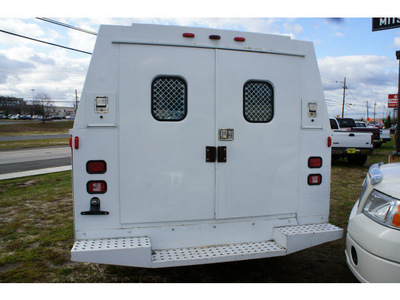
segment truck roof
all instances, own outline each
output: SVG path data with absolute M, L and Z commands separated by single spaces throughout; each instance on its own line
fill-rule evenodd
M 148 24 L 137 24 L 133 23 L 132 26 L 101 25 L 99 31 L 99 36 L 110 35 L 113 43 L 118 44 L 148 44 L 178 46 L 187 46 L 203 48 L 231 49 L 244 50 L 255 52 L 289 55 L 304 57 L 307 51 L 302 49 L 304 45 L 312 45 L 313 42 L 292 40 L 290 36 L 255 33 L 227 30 L 205 28 L 174 26 L 168 26 Z

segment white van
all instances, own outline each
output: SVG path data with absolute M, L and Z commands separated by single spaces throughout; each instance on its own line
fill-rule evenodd
M 74 128 L 70 131 L 73 154 L 73 182 L 75 243 L 71 251 L 73 261 L 89 262 L 155 268 L 281 256 L 342 237 L 342 229 L 329 223 L 331 144 L 332 135 L 316 59 L 312 43 L 293 40 L 289 37 L 210 29 L 134 24 L 130 26 L 101 26 L 86 79 Z

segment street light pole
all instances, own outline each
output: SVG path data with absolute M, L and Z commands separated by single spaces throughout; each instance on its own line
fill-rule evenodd
M 35 108 L 34 103 L 34 95 L 35 89 L 31 89 L 32 93 L 32 109 L 31 113 L 32 113 L 31 117 L 33 118 L 34 112 L 34 106 Z

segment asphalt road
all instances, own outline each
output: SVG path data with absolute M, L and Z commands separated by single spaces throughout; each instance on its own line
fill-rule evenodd
M 26 149 L 7 151 L 0 151 L 0 174 L 4 174 L 46 168 L 64 166 L 71 165 L 71 149 L 67 146 L 60 147 L 54 147 L 40 148 Z

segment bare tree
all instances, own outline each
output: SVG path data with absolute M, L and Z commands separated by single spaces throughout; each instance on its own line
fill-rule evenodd
M 46 118 L 49 114 L 49 107 L 53 106 L 52 105 L 51 97 L 48 94 L 44 93 L 39 93 L 35 95 L 34 104 L 34 106 L 38 107 L 38 115 L 42 116 L 42 122 L 44 123 Z

